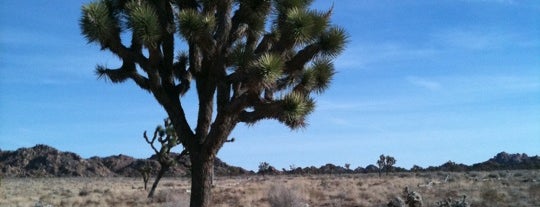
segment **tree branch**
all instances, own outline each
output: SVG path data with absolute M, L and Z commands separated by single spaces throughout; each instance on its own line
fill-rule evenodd
M 303 70 L 304 66 L 316 56 L 320 50 L 318 45 L 316 43 L 307 46 L 301 50 L 288 61 L 285 64 L 285 68 L 284 72 L 290 74 L 296 72 L 294 71 L 299 71 Z
M 175 87 L 174 78 L 174 40 L 174 34 L 176 30 L 172 8 L 167 1 L 160 1 L 159 10 L 159 20 L 161 25 L 161 29 L 162 39 L 161 49 L 163 53 L 163 59 L 160 65 L 159 69 L 162 84 L 166 88 L 171 89 Z
M 153 136 L 151 140 L 149 139 L 147 135 L 147 131 L 144 131 L 143 136 L 147 143 L 149 144 L 156 154 L 156 155 L 160 152 L 156 149 L 158 148 L 155 148 L 154 143 L 157 137 L 158 131 L 158 129 L 156 129 Z
M 99 78 L 107 78 L 114 83 L 120 83 L 126 81 L 127 79 L 131 79 L 141 88 L 145 90 L 150 90 L 149 85 L 149 80 L 145 77 L 137 73 L 134 63 L 124 60 L 122 66 L 117 69 L 109 69 L 99 65 L 96 69 L 96 73 Z
M 227 44 L 229 36 L 229 32 L 231 29 L 231 22 L 230 15 L 232 7 L 232 0 L 220 0 L 217 4 L 217 13 L 216 11 L 217 27 L 214 35 L 214 39 L 215 39 L 217 44 L 216 51 L 226 51 L 227 48 L 229 48 L 229 45 Z
M 253 111 L 248 111 L 244 110 L 240 113 L 239 118 L 238 117 L 239 122 L 243 122 L 249 124 L 254 124 L 259 121 L 263 119 L 278 119 L 281 115 L 281 105 L 280 103 L 276 101 L 266 102 L 260 100 L 251 107 L 253 107 Z
M 263 39 L 262 39 L 257 47 L 254 52 L 256 54 L 261 54 L 265 52 L 270 50 L 275 41 L 275 37 L 273 33 L 269 33 L 264 35 Z

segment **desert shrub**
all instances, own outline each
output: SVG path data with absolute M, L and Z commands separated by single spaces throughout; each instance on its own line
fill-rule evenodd
M 477 172 L 467 172 L 466 174 L 470 176 L 468 177 L 475 178 L 481 177 L 479 176 L 481 175 Z
M 82 189 L 81 191 L 80 189 L 79 196 L 86 196 L 90 194 L 90 191 L 87 189 Z
M 397 197 L 392 198 L 388 204 L 385 206 L 390 207 L 404 207 L 405 205 L 405 201 L 399 197 L 395 196 Z
M 34 207 L 54 207 L 50 204 L 48 204 L 41 201 L 37 201 L 39 202 L 35 203 Z
M 170 182 L 166 183 L 164 183 L 163 186 L 166 187 L 173 187 L 174 185 L 174 183 Z
M 152 202 L 157 203 L 159 203 L 159 206 L 169 207 L 178 206 L 189 206 L 189 199 L 186 194 L 185 196 L 180 189 L 176 190 L 167 190 L 157 191 L 156 195 L 152 198 Z
M 405 187 L 402 193 L 402 198 L 401 198 L 397 196 L 393 198 L 390 201 L 387 205 L 389 207 L 402 207 L 406 206 L 411 207 L 422 207 L 423 205 L 423 201 L 422 197 L 418 192 L 409 190 L 409 187 Z
M 411 177 L 411 174 L 409 173 L 401 173 L 397 176 L 400 178 L 404 178 Z
M 470 207 L 470 205 L 466 200 L 466 196 L 464 196 L 460 199 L 453 200 L 450 198 L 448 198 L 445 200 L 440 201 L 436 202 L 436 206 L 439 207 Z
M 499 177 L 501 178 L 505 178 L 509 175 L 507 174 L 509 173 L 503 171 L 499 172 Z
M 490 174 L 487 175 L 488 178 L 494 179 L 498 178 L 498 175 L 490 173 Z
M 496 204 L 504 203 L 506 198 L 505 194 L 501 192 L 497 188 L 490 186 L 492 185 L 487 185 L 482 188 L 480 194 L 480 198 L 481 196 L 483 206 L 496 206 Z
M 323 191 L 318 189 L 319 188 L 310 188 L 307 190 L 307 194 L 311 200 L 321 200 L 326 199 L 326 197 Z
M 268 193 L 268 200 L 270 204 L 271 207 L 301 207 L 302 205 L 302 200 L 298 194 L 298 193 L 290 189 L 286 188 L 282 186 L 277 186 L 273 185 L 270 189 Z
M 539 199 L 540 197 L 540 184 L 535 184 L 530 186 L 528 191 L 530 198 L 535 198 Z M 540 200 L 539 201 L 540 203 Z

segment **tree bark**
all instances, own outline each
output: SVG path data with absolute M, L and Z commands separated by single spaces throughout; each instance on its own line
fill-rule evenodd
M 154 196 L 155 190 L 156 189 L 158 184 L 160 180 L 163 176 L 164 174 L 168 169 L 168 167 L 164 167 L 162 166 L 159 171 L 156 178 L 148 195 L 148 198 L 152 198 Z
M 195 152 L 197 153 L 191 152 L 190 157 L 192 165 L 192 183 L 191 190 L 190 207 L 211 207 L 211 199 L 212 177 L 214 165 L 215 155 L 207 153 Z

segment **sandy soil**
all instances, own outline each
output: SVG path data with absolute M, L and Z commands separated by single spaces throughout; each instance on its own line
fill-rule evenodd
M 213 200 L 214 206 L 262 207 L 291 205 L 302 206 L 385 206 L 394 196 L 400 196 L 403 190 L 407 186 L 421 194 L 425 206 L 436 206 L 436 202 L 447 198 L 460 199 L 465 195 L 472 206 L 540 206 L 540 169 L 529 171 L 470 172 L 464 173 L 435 172 L 429 173 L 396 173 L 379 178 L 377 174 L 280 176 L 216 177 Z M 150 200 L 146 198 L 147 191 L 143 189 L 142 178 L 131 178 L 115 177 L 113 178 L 5 178 L 1 181 L 0 192 L 0 206 L 22 206 L 26 207 L 45 206 L 142 206 L 188 206 L 190 181 L 186 178 L 164 178 L 159 186 L 155 198 Z

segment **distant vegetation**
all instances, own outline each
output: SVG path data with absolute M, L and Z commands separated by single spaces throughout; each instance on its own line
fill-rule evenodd
M 393 166 L 396 162 L 396 160 L 395 158 L 390 156 L 382 154 L 377 162 L 377 164 L 379 168 L 379 176 L 381 176 L 381 172 L 384 170 L 386 173 L 387 176 L 389 172 L 392 171 Z

